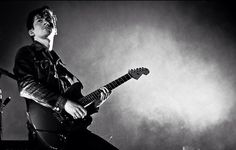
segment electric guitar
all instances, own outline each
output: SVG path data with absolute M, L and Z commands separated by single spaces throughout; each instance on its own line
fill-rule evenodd
M 85 128 L 91 124 L 91 114 L 96 113 L 90 108 L 94 108 L 93 103 L 100 99 L 101 90 L 98 89 L 91 93 L 85 96 L 82 96 L 81 91 L 81 84 L 75 83 L 66 92 L 63 96 L 83 106 L 87 110 L 88 114 L 84 119 L 75 119 L 64 110 L 59 113 L 55 111 L 50 108 L 43 106 L 31 100 L 30 99 L 28 104 L 29 112 L 28 116 L 39 137 L 47 147 L 54 149 L 59 149 L 63 147 L 63 145 L 66 141 L 68 134 L 75 129 L 85 127 Z M 111 91 L 120 85 L 133 78 L 137 80 L 144 74 L 145 75 L 149 74 L 149 69 L 141 67 L 143 68 L 132 69 L 128 71 L 128 73 L 113 81 L 104 86 L 110 91 Z

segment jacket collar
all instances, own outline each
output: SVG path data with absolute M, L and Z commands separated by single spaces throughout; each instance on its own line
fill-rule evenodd
M 34 46 L 35 50 L 38 51 L 44 51 L 44 52 L 48 51 L 49 52 L 47 47 L 41 43 L 37 41 L 34 41 L 31 46 Z M 52 56 L 55 61 L 56 59 L 56 62 L 61 64 L 64 65 L 65 65 L 57 54 L 53 49 L 51 52 L 50 50 L 50 53 Z
M 45 51 L 49 49 L 44 45 L 37 41 L 34 41 L 32 44 L 32 46 L 34 46 L 36 51 L 39 51 L 44 50 Z

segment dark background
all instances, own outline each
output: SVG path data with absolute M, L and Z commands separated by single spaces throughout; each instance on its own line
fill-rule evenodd
M 175 150 L 187 146 L 209 150 L 235 149 L 236 130 L 235 125 L 235 80 L 236 47 L 235 42 L 236 35 L 235 24 L 235 6 L 234 2 L 192 1 L 159 1 L 155 2 L 133 1 L 128 2 L 116 1 L 67 1 L 57 2 L 43 1 L 41 2 L 0 2 L 0 53 L 0 67 L 12 72 L 16 52 L 21 46 L 32 43 L 26 32 L 25 22 L 28 12 L 35 8 L 48 5 L 53 9 L 58 19 L 58 35 L 56 36 L 54 48 L 73 73 L 78 76 L 84 85 L 83 93 L 86 94 L 126 73 L 129 69 L 143 66 L 150 69 L 150 75 L 141 77 L 138 81 L 131 80 L 113 92 L 109 100 L 101 108 L 98 114 L 94 115 L 94 121 L 90 128 L 91 130 L 121 149 L 146 149 Z M 3 92 L 3 99 L 9 96 L 13 99 L 4 109 L 3 118 L 3 131 L 2 140 L 27 140 L 25 105 L 23 98 L 19 98 L 16 82 L 10 78 L 3 75 L 0 80 L 0 87 Z

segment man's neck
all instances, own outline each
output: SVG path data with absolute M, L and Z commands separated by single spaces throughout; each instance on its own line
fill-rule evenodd
M 36 38 L 33 40 L 37 41 L 47 47 L 50 52 L 53 48 L 53 38 L 52 40 L 48 39 Z

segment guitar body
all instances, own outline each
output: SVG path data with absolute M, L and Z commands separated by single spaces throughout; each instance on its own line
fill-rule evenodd
M 41 105 L 32 100 L 28 100 L 28 104 L 29 118 L 39 138 L 46 146 L 51 148 L 54 149 L 58 149 L 62 148 L 67 139 L 67 135 L 75 130 L 82 128 L 86 128 L 91 124 L 92 120 L 91 116 L 87 116 L 83 119 L 80 119 L 74 120 L 72 116 L 71 116 L 63 110 L 61 113 L 56 112 L 52 110 L 53 109 Z M 81 93 L 81 85 L 78 83 L 74 83 L 67 91 L 64 96 L 69 99 L 75 102 L 79 103 L 79 98 L 80 100 L 83 96 Z M 88 114 L 93 114 L 91 113 L 93 112 L 88 109 L 87 108 Z

